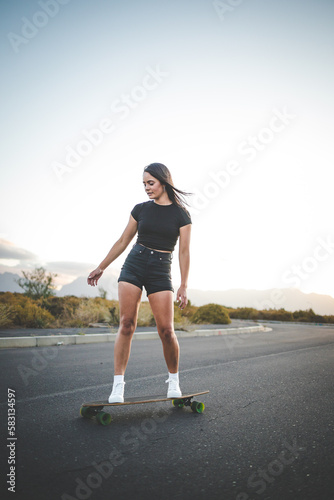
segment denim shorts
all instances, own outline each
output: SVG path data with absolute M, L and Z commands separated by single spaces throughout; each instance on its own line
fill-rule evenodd
M 122 267 L 118 282 L 124 281 L 132 284 L 142 289 L 144 285 L 147 295 L 161 291 L 170 290 L 174 292 L 171 277 L 171 270 L 172 254 L 149 249 L 142 245 L 136 243 L 131 250 L 126 259 Z

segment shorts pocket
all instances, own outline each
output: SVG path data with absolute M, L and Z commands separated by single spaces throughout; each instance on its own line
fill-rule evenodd
M 142 255 L 144 252 L 144 247 L 139 246 L 141 245 L 135 244 L 137 245 L 134 245 L 130 253 L 134 255 Z

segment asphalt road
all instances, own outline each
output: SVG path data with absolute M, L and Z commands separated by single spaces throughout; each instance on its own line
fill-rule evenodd
M 119 327 L 115 326 L 109 327 L 100 327 L 54 328 L 39 329 L 33 328 L 22 328 L 0 329 L 0 338 L 7 337 L 20 337 L 43 336 L 49 336 L 61 334 L 62 335 L 75 335 L 84 333 L 86 334 L 117 333 Z M 232 319 L 230 324 L 225 324 L 191 325 L 188 330 L 201 329 L 218 329 L 233 328 L 258 325 L 258 323 L 251 320 L 244 320 Z M 152 327 L 137 327 L 135 332 L 157 332 L 156 326 Z
M 181 387 L 184 392 L 209 389 L 211 394 L 201 397 L 206 406 L 204 414 L 194 414 L 188 407 L 177 411 L 169 402 L 112 408 L 113 421 L 107 428 L 79 416 L 80 404 L 85 401 L 106 399 L 111 389 L 113 344 L 76 345 L 46 348 L 0 350 L 1 376 L 1 498 L 45 500 L 173 499 L 276 500 L 332 500 L 334 496 L 333 462 L 334 452 L 333 419 L 334 411 L 334 328 L 301 325 L 276 324 L 272 332 L 185 339 L 181 339 Z M 159 340 L 134 341 L 126 378 L 126 392 L 128 396 L 166 392 L 166 371 Z M 17 440 L 7 440 L 8 389 L 15 389 L 15 423 Z M 15 460 L 15 495 L 7 490 L 8 458 Z

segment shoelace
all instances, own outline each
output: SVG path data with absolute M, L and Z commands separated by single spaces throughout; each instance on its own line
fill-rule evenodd
M 119 382 L 114 388 L 113 386 L 113 390 L 112 393 L 115 394 L 121 394 L 123 393 L 123 389 L 125 384 L 125 382 Z
M 166 380 L 166 383 L 170 383 L 172 388 L 174 389 L 177 388 L 178 384 L 178 381 L 173 379 L 170 379 Z

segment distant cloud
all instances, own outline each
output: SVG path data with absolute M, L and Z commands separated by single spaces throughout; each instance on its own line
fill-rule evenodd
M 31 252 L 25 249 L 18 247 L 13 243 L 3 239 L 0 239 L 0 259 L 11 259 L 23 261 L 36 260 L 37 256 Z
M 81 277 L 87 277 L 90 272 L 95 269 L 96 264 L 82 262 L 68 261 L 59 261 L 47 262 L 26 249 L 20 248 L 10 241 L 0 238 L 0 274 L 5 273 L 13 273 L 21 274 L 22 271 L 31 271 L 37 267 L 43 267 L 47 273 L 51 273 L 56 274 L 55 283 L 57 288 L 70 283 Z M 107 270 L 105 274 L 110 277 L 118 277 L 120 270 L 112 267 Z

